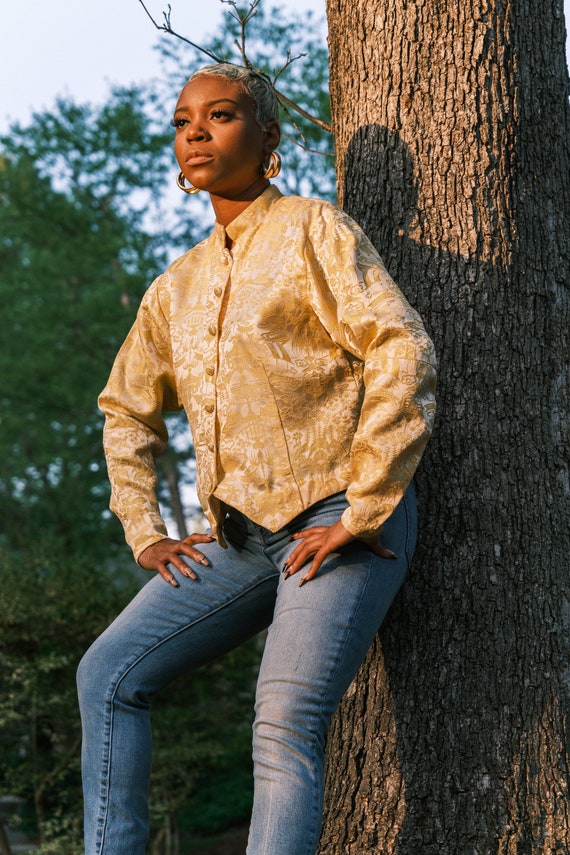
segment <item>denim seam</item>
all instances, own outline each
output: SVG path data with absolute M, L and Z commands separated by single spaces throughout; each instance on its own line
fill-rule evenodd
M 330 689 L 333 683 L 333 675 L 338 672 L 343 657 L 346 650 L 351 630 L 357 622 L 357 618 L 365 595 L 366 584 L 364 584 L 358 602 L 353 611 L 352 618 L 353 622 L 345 634 L 343 641 L 342 648 L 338 655 L 333 669 L 331 667 L 331 675 L 328 681 L 328 688 L 321 701 L 318 715 L 322 717 L 325 701 L 330 693 Z M 318 838 L 313 841 L 313 846 L 306 851 L 310 854 L 315 852 L 318 845 L 322 828 L 322 821 L 318 833 Z M 374 560 L 374 556 L 371 552 L 367 570 L 366 583 L 370 578 Z M 313 768 L 315 768 L 316 756 L 316 744 L 313 740 L 312 750 L 313 760 Z M 318 814 L 318 805 L 313 805 L 313 810 Z M 315 727 L 317 723 L 315 720 Z
M 410 512 L 407 494 L 404 494 L 402 502 L 406 518 L 406 530 L 405 553 L 408 567 L 410 566 L 413 555 L 413 550 L 410 543 L 410 532 L 411 528 L 410 523 Z

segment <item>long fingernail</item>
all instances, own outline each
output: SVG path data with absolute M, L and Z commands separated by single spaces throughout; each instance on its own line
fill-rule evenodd
M 308 580 L 308 578 L 306 577 L 302 577 L 299 583 L 299 587 L 302 587 Z
M 283 574 L 287 574 L 289 569 L 289 567 L 288 563 L 284 563 L 282 568 L 282 572 Z
M 199 561 L 200 564 L 204 566 L 209 566 L 209 561 L 205 558 L 201 558 Z

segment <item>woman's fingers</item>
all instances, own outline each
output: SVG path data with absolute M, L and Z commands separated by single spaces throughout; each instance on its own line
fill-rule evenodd
M 297 533 L 291 538 L 299 543 L 288 558 L 283 568 L 285 578 L 295 574 L 312 558 L 311 565 L 299 582 L 300 586 L 314 578 L 325 559 L 339 548 L 356 539 L 361 540 L 374 554 L 386 559 L 395 559 L 396 555 L 390 550 L 383 546 L 380 540 L 380 531 L 375 537 L 356 538 L 347 530 L 340 520 L 331 526 L 313 527 Z
M 169 538 L 165 538 L 150 546 L 139 555 L 139 564 L 145 569 L 158 572 L 166 582 L 176 587 L 178 584 L 168 565 L 172 565 L 188 578 L 196 580 L 197 576 L 191 566 L 186 563 L 181 556 L 185 556 L 204 566 L 208 566 L 209 562 L 201 552 L 194 548 L 194 544 L 211 542 L 214 538 L 208 534 L 193 534 L 183 540 L 176 540 Z
M 379 535 L 373 538 L 357 538 L 367 545 L 370 550 L 380 557 L 387 559 L 396 559 L 397 555 L 392 551 L 383 546 L 380 540 L 380 536 Z
M 330 527 L 323 526 L 304 530 L 294 535 L 292 539 L 298 542 L 283 568 L 285 578 L 298 572 L 301 568 L 322 546 L 324 542 L 324 536 Z
M 311 566 L 299 582 L 300 586 L 314 577 L 327 556 L 342 546 L 352 541 L 355 537 L 347 531 L 340 520 L 330 526 L 312 527 L 294 535 L 293 540 L 300 541 L 289 557 L 283 569 L 286 577 L 296 573 L 312 558 Z

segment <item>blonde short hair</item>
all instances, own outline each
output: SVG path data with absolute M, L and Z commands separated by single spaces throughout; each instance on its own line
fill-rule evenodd
M 187 82 L 195 79 L 200 76 L 209 75 L 220 76 L 239 84 L 242 89 L 253 101 L 255 117 L 264 132 L 271 121 L 279 122 L 279 106 L 277 98 L 271 85 L 262 75 L 246 67 L 227 63 L 218 63 L 209 66 L 205 66 L 191 75 Z

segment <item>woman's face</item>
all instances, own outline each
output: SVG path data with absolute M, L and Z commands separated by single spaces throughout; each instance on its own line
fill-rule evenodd
M 193 185 L 217 197 L 235 200 L 254 197 L 265 190 L 268 181 L 263 178 L 263 164 L 279 141 L 279 130 L 276 122 L 271 122 L 266 131 L 262 130 L 255 117 L 253 101 L 236 83 L 220 76 L 204 76 L 196 78 L 186 84 L 179 97 L 174 116 L 176 132 L 174 146 L 177 161 L 186 179 Z

